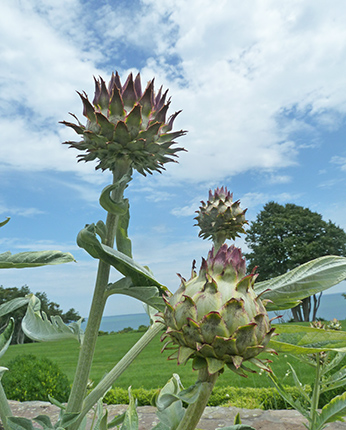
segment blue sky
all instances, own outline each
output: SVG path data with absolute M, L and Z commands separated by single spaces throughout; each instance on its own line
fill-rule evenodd
M 93 76 L 101 75 L 107 82 L 113 70 L 117 70 L 124 81 L 129 72 L 141 72 L 143 83 L 154 77 L 157 88 L 162 84 L 172 97 L 171 112 L 184 109 L 175 122 L 175 129 L 187 129 L 189 133 L 177 142 L 189 151 L 179 155 L 179 164 L 168 164 L 166 172 L 144 178 L 137 174 L 126 193 L 131 202 L 131 220 L 130 231 L 135 259 L 151 268 L 158 279 L 174 291 L 178 286 L 177 272 L 188 277 L 192 261 L 206 255 L 211 243 L 199 239 L 193 218 L 201 200 L 207 200 L 209 188 L 225 185 L 248 209 L 247 216 L 251 221 L 269 200 L 306 206 L 346 229 L 346 90 L 346 3 L 342 0 L 330 2 L 323 0 L 287 1 L 253 0 L 249 1 L 173 0 L 93 1 L 70 0 L 3 0 L 0 18 L 0 182 L 0 218 L 11 217 L 11 222 L 1 229 L 0 248 L 2 252 L 55 249 L 72 252 L 78 262 L 62 266 L 23 270 L 6 270 L 1 273 L 0 283 L 6 287 L 28 285 L 32 291 L 44 291 L 65 310 L 74 306 L 84 317 L 88 314 L 95 277 L 96 262 L 76 246 L 75 237 L 85 224 L 105 219 L 104 211 L 98 206 L 98 195 L 111 180 L 110 174 L 95 172 L 93 163 L 76 163 L 76 151 L 60 143 L 75 138 L 73 132 L 57 122 L 69 119 L 68 111 L 82 119 L 82 106 L 76 91 L 84 91 L 93 98 Z M 143 312 L 141 304 L 129 298 L 114 295 L 107 304 L 106 315 Z M 329 292 L 346 291 L 345 285 L 341 284 Z M 244 248 L 244 239 L 236 243 Z

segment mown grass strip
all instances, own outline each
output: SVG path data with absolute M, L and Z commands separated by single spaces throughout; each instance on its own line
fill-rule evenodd
M 157 336 L 117 381 L 116 386 L 126 389 L 131 385 L 134 389 L 143 387 L 147 389 L 162 387 L 174 373 L 178 373 L 185 387 L 194 384 L 197 375 L 192 371 L 190 362 L 185 366 L 177 366 L 176 361 L 167 361 L 168 352 L 160 353 L 162 345 Z M 72 340 L 63 342 L 35 343 L 10 346 L 3 358 L 1 364 L 3 366 L 19 354 L 33 354 L 39 357 L 46 357 L 56 362 L 72 382 L 78 358 L 79 344 Z M 130 332 L 101 336 L 98 339 L 90 378 L 96 383 L 109 371 L 136 342 L 143 333 Z M 293 385 L 293 380 L 291 376 L 285 377 L 289 367 L 287 362 L 291 363 L 296 369 L 298 376 L 303 384 L 311 384 L 313 380 L 313 368 L 307 365 L 303 365 L 291 356 L 287 356 L 281 355 L 268 357 L 273 361 L 272 368 L 280 379 L 287 385 Z M 272 387 L 269 379 L 263 374 L 249 374 L 248 379 L 236 375 L 227 369 L 217 382 L 217 386 L 222 387 L 228 386 L 235 387 Z M 346 327 L 346 321 L 342 321 L 344 330 Z

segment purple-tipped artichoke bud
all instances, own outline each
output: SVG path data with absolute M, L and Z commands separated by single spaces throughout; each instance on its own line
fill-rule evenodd
M 162 94 L 162 86 L 156 95 L 154 91 L 154 79 L 149 82 L 144 92 L 142 92 L 140 74 L 133 80 L 132 72 L 128 77 L 124 85 L 122 85 L 118 73 L 113 73 L 107 88 L 103 78 L 95 79 L 95 94 L 92 104 L 86 94 L 78 93 L 83 103 L 83 114 L 87 119 L 85 126 L 81 124 L 74 114 L 70 114 L 77 120 L 77 124 L 62 121 L 63 124 L 74 129 L 81 138 L 79 142 L 69 141 L 64 143 L 84 152 L 78 156 L 79 161 L 88 161 L 99 160 L 96 169 L 115 171 L 120 163 L 135 169 L 144 176 L 155 171 L 165 170 L 164 163 L 175 161 L 176 153 L 185 149 L 173 147 L 177 138 L 187 133 L 182 130 L 172 132 L 174 120 L 181 111 L 175 113 L 166 119 L 168 109 L 170 105 L 170 99 L 166 100 L 168 90 Z
M 269 360 L 260 361 L 257 357 L 261 352 L 276 352 L 266 348 L 275 329 L 271 327 L 271 321 L 261 300 L 256 294 L 253 288 L 256 276 L 254 272 L 246 277 L 245 261 L 241 254 L 241 250 L 233 245 L 229 247 L 225 244 L 215 253 L 213 248 L 209 253 L 207 260 L 203 260 L 198 276 L 194 276 L 188 281 L 183 279 L 179 288 L 171 297 L 165 299 L 166 307 L 162 316 L 165 322 L 167 329 L 161 340 L 166 342 L 162 349 L 176 347 L 177 349 L 168 359 L 177 359 L 178 364 L 184 364 L 192 357 L 194 370 L 206 367 L 210 374 L 222 371 L 225 364 L 232 370 L 242 376 L 246 376 L 244 370 L 251 371 L 244 363 L 249 362 L 263 369 L 270 371 L 266 364 Z
M 209 192 L 209 199 L 206 203 L 202 201 L 199 210 L 195 212 L 198 214 L 195 218 L 200 229 L 199 236 L 205 239 L 212 239 L 214 243 L 216 243 L 220 245 L 224 243 L 226 239 L 230 239 L 234 240 L 241 233 L 245 233 L 244 225 L 248 223 L 245 218 L 245 214 L 247 209 L 243 210 L 240 206 L 240 202 L 238 201 L 233 202 L 233 195 L 228 191 L 226 187 L 220 187 L 222 188 L 217 188 L 213 194 L 211 190 Z

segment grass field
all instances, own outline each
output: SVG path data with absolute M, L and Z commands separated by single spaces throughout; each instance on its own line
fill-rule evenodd
M 187 387 L 196 381 L 196 373 L 191 371 L 191 361 L 185 366 L 177 366 L 176 361 L 167 361 L 168 352 L 160 353 L 162 346 L 158 335 L 149 345 L 135 360 L 117 381 L 115 385 L 127 389 L 130 385 L 134 388 L 161 388 L 174 373 L 179 373 L 183 384 Z M 79 344 L 73 340 L 62 342 L 38 343 L 11 346 L 2 358 L 1 365 L 5 366 L 11 360 L 19 354 L 33 354 L 39 357 L 46 357 L 56 362 L 72 382 L 78 358 Z M 137 341 L 143 333 L 131 332 L 127 333 L 99 336 L 91 374 L 91 379 L 96 383 L 108 372 Z M 287 356 L 281 355 L 268 357 L 273 361 L 272 368 L 282 382 L 288 385 L 293 385 L 293 380 L 288 377 L 284 379 L 288 367 L 287 362 L 291 363 L 295 368 L 300 379 L 303 384 L 311 384 L 313 380 L 313 369 L 309 365 L 304 365 L 291 356 Z M 248 378 L 240 377 L 226 368 L 225 373 L 218 379 L 217 386 L 251 387 L 267 387 L 271 386 L 269 379 L 263 374 L 249 374 Z M 346 328 L 346 320 L 342 321 L 344 331 Z

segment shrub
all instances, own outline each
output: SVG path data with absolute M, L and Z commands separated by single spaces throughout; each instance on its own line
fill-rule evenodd
M 127 333 L 132 332 L 135 330 L 131 327 L 126 327 L 124 328 L 117 333 Z
M 7 364 L 9 371 L 5 372 L 2 381 L 5 392 L 8 398 L 12 400 L 23 401 L 30 401 L 37 400 L 48 401 L 48 394 L 61 402 L 67 402 L 70 391 L 70 385 L 67 376 L 59 369 L 58 365 L 47 358 L 39 358 L 30 354 L 18 356 Z
M 103 399 L 105 404 L 128 404 L 129 402 L 128 390 L 118 387 L 116 387 L 109 390 Z M 137 400 L 138 406 L 144 406 L 151 405 L 152 400 L 153 396 L 157 393 L 158 389 L 148 389 L 141 388 L 137 389 L 132 389 L 132 394 Z
M 109 334 L 108 331 L 104 331 L 100 330 L 98 332 L 98 336 L 104 336 Z
M 249 388 L 227 387 L 216 387 L 213 391 L 209 399 L 208 406 L 218 406 L 220 405 L 251 409 L 257 408 L 266 410 L 271 409 L 277 410 L 282 409 L 291 409 L 291 407 L 281 396 L 275 388 Z M 299 399 L 302 404 L 304 400 L 296 387 L 286 387 L 287 391 L 295 400 Z M 311 386 L 304 386 L 307 393 L 311 392 Z
M 208 406 L 231 406 L 241 408 L 253 409 L 257 408 L 262 409 L 287 409 L 291 408 L 280 395 L 275 388 L 247 388 L 225 387 L 215 387 L 209 399 Z M 128 404 L 128 390 L 117 387 L 109 390 L 104 399 L 105 404 Z M 158 390 L 154 389 L 147 390 L 143 388 L 138 389 L 133 389 L 132 392 L 137 401 L 139 406 L 150 405 L 153 397 Z M 286 387 L 288 391 L 294 399 L 298 399 L 303 402 L 298 390 L 296 387 Z M 311 386 L 305 386 L 306 393 L 311 393 Z

